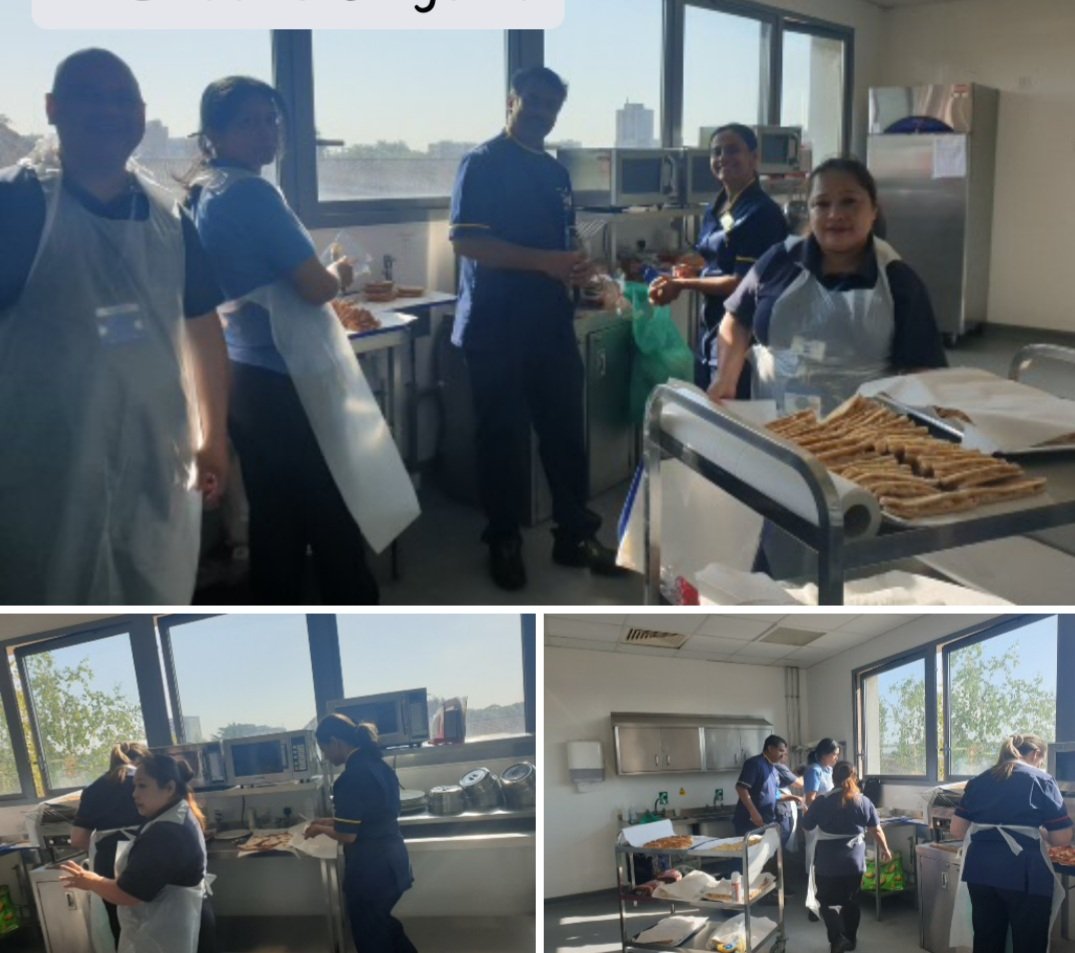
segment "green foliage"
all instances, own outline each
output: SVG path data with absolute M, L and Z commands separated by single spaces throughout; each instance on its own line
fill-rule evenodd
M 20 793 L 21 789 L 13 751 L 11 737 L 4 714 L 0 710 L 0 795 Z
M 1021 647 L 1015 642 L 1001 654 L 986 656 L 986 643 L 976 643 L 949 655 L 952 765 L 954 775 L 971 775 L 979 773 L 995 762 L 1004 737 L 1016 732 L 1031 732 L 1053 741 L 1055 731 L 1056 707 L 1055 692 L 1038 680 L 1017 677 Z M 879 699 L 882 774 L 924 774 L 926 743 L 925 683 L 920 677 L 911 676 L 899 682 Z M 943 699 L 938 691 L 938 738 L 943 738 Z
M 94 675 L 89 659 L 84 658 L 75 666 L 58 668 L 51 652 L 43 652 L 27 657 L 26 666 L 34 713 L 52 788 L 80 786 L 107 770 L 111 748 L 119 741 L 145 741 L 145 730 L 138 701 L 126 699 L 120 684 L 104 690 L 93 687 Z

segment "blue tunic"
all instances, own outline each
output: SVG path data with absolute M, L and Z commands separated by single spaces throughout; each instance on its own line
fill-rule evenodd
M 743 765 L 736 787 L 748 787 L 753 802 L 766 824 L 776 820 L 776 806 L 778 802 L 780 788 L 797 782 L 798 778 L 783 763 L 772 764 L 762 753 L 746 760 Z M 746 808 L 740 801 L 736 806 L 733 820 L 737 831 L 751 830 L 754 825 Z
M 815 762 L 807 765 L 803 774 L 803 783 L 804 793 L 814 792 L 824 795 L 833 789 L 832 766 L 825 766 Z
M 849 839 L 871 828 L 879 827 L 880 823 L 876 808 L 867 797 L 860 795 L 845 805 L 842 788 L 815 799 L 803 819 L 803 827 L 806 831 L 817 829 L 830 834 L 846 835 Z M 851 876 L 865 872 L 865 843 L 848 846 L 847 842 L 836 840 L 818 840 L 815 851 L 815 870 L 818 875 L 832 877 Z
M 258 177 L 250 177 L 237 182 L 222 193 L 203 192 L 198 196 L 193 209 L 195 226 L 214 267 L 217 278 L 226 297 L 231 300 L 290 275 L 298 266 L 316 253 L 311 237 L 279 192 L 271 183 Z M 283 373 L 287 373 L 286 365 L 273 341 L 268 312 L 256 305 L 247 304 L 225 321 L 225 335 L 229 356 L 234 361 Z
M 450 238 L 488 235 L 517 245 L 546 250 L 568 251 L 574 216 L 570 178 L 565 168 L 544 151 L 530 149 L 505 132 L 468 153 L 460 165 L 451 200 Z M 459 294 L 453 329 L 453 343 L 472 349 L 495 350 L 525 344 L 572 325 L 573 305 L 565 284 L 539 272 L 494 268 L 463 256 L 461 263 Z
M 968 782 L 956 815 L 970 822 L 1044 828 L 1049 831 L 1072 827 L 1060 790 L 1054 779 L 1044 771 L 1018 761 L 1010 778 L 1003 781 L 987 771 Z M 1052 896 L 1054 880 L 1036 841 L 1019 833 L 1010 834 L 1025 850 L 1015 856 L 998 830 L 984 830 L 974 834 L 966 851 L 963 879 L 968 883 L 1042 896 Z

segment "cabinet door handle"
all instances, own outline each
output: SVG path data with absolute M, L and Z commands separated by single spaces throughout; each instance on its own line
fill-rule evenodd
M 607 353 L 603 347 L 597 353 L 597 359 L 596 363 L 599 376 L 603 378 L 607 373 Z
M 942 889 L 948 889 L 948 875 L 947 871 L 941 871 L 941 885 Z
M 659 767 L 659 754 L 655 754 L 654 759 L 655 767 Z

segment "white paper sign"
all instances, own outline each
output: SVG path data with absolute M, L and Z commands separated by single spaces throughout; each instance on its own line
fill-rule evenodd
M 397 30 L 550 29 L 560 25 L 564 16 L 565 0 L 33 0 L 33 19 L 38 26 L 47 29 L 135 30 L 140 29 L 206 30 L 327 29 Z
M 967 166 L 966 147 L 966 137 L 962 135 L 937 135 L 933 141 L 933 179 L 966 177 Z

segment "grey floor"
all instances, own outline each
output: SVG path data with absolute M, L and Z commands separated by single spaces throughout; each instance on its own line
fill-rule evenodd
M 524 554 L 529 585 L 518 593 L 499 590 L 488 577 L 486 548 L 479 540 L 484 521 L 476 506 L 451 499 L 438 487 L 434 474 L 422 477 L 420 489 L 423 516 L 403 534 L 397 545 L 398 578 L 394 578 L 389 553 L 375 558 L 373 567 L 381 585 L 382 603 L 390 605 L 637 605 L 642 603 L 641 577 L 600 578 L 584 570 L 563 568 L 550 562 L 551 539 L 549 523 L 524 530 Z M 982 333 L 965 336 L 949 354 L 951 363 L 979 367 L 1005 376 L 1012 356 L 1025 343 L 1075 344 L 1075 336 L 992 326 Z M 243 579 L 243 565 L 216 573 L 216 583 L 199 590 L 196 599 L 201 604 L 233 605 L 250 603 Z M 1075 397 L 1075 367 L 1045 363 L 1026 381 L 1065 396 Z M 614 541 L 617 522 L 627 490 L 627 484 L 610 490 L 590 504 L 605 520 L 600 536 L 609 545 Z

